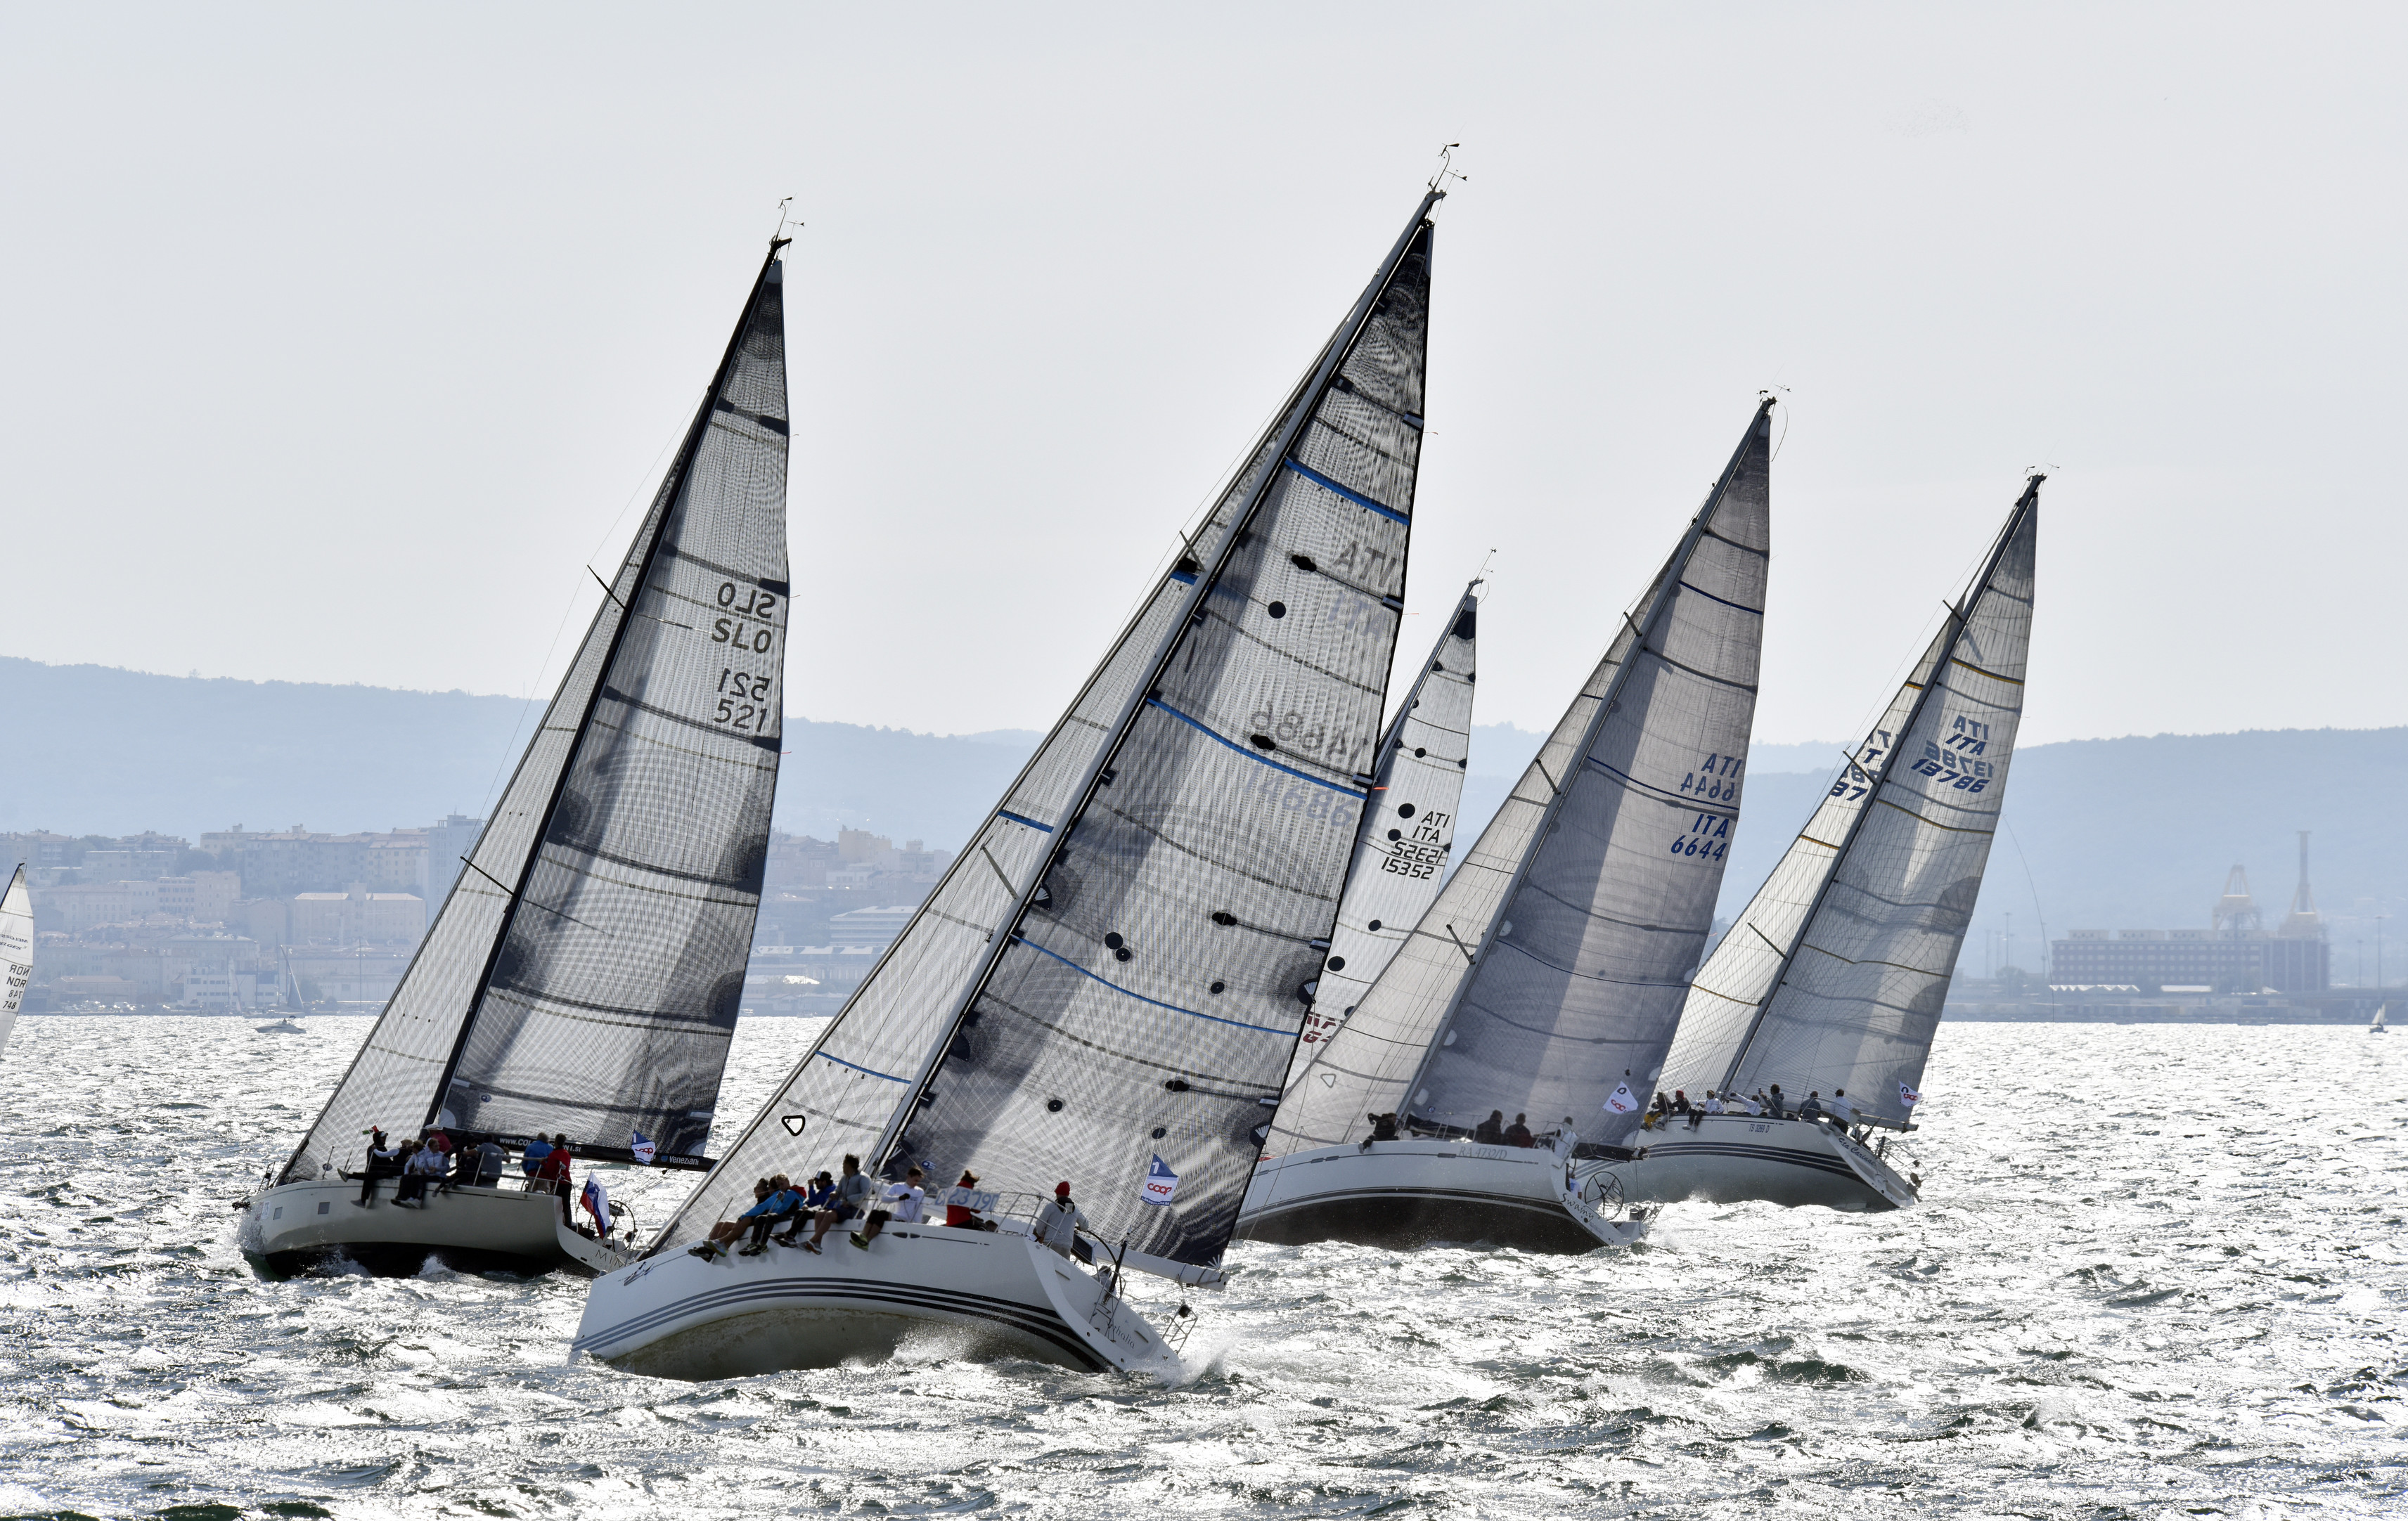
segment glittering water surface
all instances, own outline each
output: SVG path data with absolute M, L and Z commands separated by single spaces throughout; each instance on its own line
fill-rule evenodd
M 1557 1259 L 1487 1249 L 1238 1248 L 1233 1286 L 1201 1296 L 1188 1383 L 1173 1389 L 1031 1364 L 964 1364 L 935 1336 L 889 1363 L 698 1386 L 643 1380 L 565 1358 L 585 1288 L 570 1276 L 259 1279 L 235 1249 L 229 1204 L 307 1126 L 367 1024 L 321 1017 L 304 1037 L 258 1035 L 248 1019 L 41 1017 L 20 1021 L 0 1080 L 0 1514 L 689 1517 L 766 1514 L 1471 1517 L 1692 1514 L 1706 1503 L 1859 1515 L 2398 1515 L 2405 1513 L 2402 1191 L 2408 1030 L 1946 1025 L 1917 1146 L 1929 1204 L 1885 1216 L 1678 1205 L 1641 1252 Z M 776 1019 L 741 1026 L 722 1113 L 747 1115 L 814 1029 Z

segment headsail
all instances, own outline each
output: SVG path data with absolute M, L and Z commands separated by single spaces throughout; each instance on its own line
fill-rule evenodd
M 1357 1029 L 1352 1022 L 1361 1003 L 1438 894 L 1455 836 L 1457 810 L 1467 770 L 1476 668 L 1476 579 L 1456 605 L 1384 738 L 1369 808 L 1365 815 L 1328 958 L 1290 1071 L 1268 1146 L 1277 1153 L 1339 1143 L 1364 1115 L 1376 1085 L 1354 1048 L 1378 1049 L 1395 1043 L 1384 1031 Z M 1417 1059 L 1426 1033 L 1411 1049 Z
M 1495 1109 L 1529 1114 L 1534 1129 L 1571 1116 L 1576 1129 L 1595 1130 L 1600 1105 L 1629 1069 L 1643 1083 L 1669 1045 L 1685 981 L 1702 951 L 1739 804 L 1755 697 L 1769 552 L 1770 401 L 1759 406 L 1733 457 L 1668 561 L 1512 793 L 1353 1019 L 1386 1043 L 1357 1067 L 1374 1085 L 1366 1109 L 1398 1109 L 1422 1126 L 1468 1130 Z
M 839 1153 L 978 1169 L 988 1189 L 1039 1193 L 1069 1177 L 1097 1228 L 1154 1255 L 1207 1262 L 1224 1247 L 1305 1006 L 1297 990 L 1319 972 L 1369 773 L 1398 619 L 1419 441 L 1433 192 L 1255 449 L 1007 797 L 879 966 L 707 1184 L 655 1239 L 671 1243 L 720 1214 L 753 1174 L 832 1164 Z M 1155 1157 L 1180 1181 L 1169 1204 L 1142 1201 Z
M 566 1132 L 585 1156 L 624 1156 L 635 1130 L 654 1138 L 663 1159 L 701 1156 L 738 1006 L 759 898 L 779 758 L 788 586 L 784 529 L 787 423 L 780 241 L 764 263 L 713 381 L 534 739 L 403 980 L 335 1095 L 282 1173 L 287 1181 L 356 1155 L 369 1125 L 407 1133 L 432 1123 L 501 1133 Z
M 1902 1124 L 1921 1076 L 1986 863 L 2019 721 L 2033 597 L 2038 492 L 2042 476 L 2033 476 L 1978 574 L 1863 745 L 1844 760 L 1823 803 L 1694 980 L 1662 1085 L 1751 1091 L 1777 1082 L 1790 1103 L 1839 1088 L 1866 1118 Z
M 31 977 L 35 931 L 32 903 L 22 863 L 16 867 L 4 896 L 0 896 L 0 1046 L 4 1048 L 11 1031 Z

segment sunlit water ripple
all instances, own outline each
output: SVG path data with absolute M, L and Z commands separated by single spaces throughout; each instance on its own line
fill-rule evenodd
M 696 1386 L 635 1378 L 565 1356 L 585 1290 L 573 1277 L 261 1280 L 234 1248 L 229 1205 L 310 1121 L 366 1021 L 314 1018 L 307 1037 L 258 1035 L 248 1019 L 42 1017 L 23 1020 L 0 1063 L 0 1514 L 681 1517 L 770 1514 L 1469 1517 L 1653 1514 L 1779 1502 L 1799 1515 L 2400 1515 L 2403 1511 L 2402 1136 L 2407 1039 L 2344 1029 L 1950 1025 L 1942 1031 L 1918 1149 L 1929 1204 L 1886 1216 L 1681 1205 L 1640 1253 L 1560 1259 L 1487 1249 L 1238 1248 L 1231 1287 L 1199 1297 L 1189 1382 L 1173 1389 L 1026 1363 L 965 1364 L 935 1337 L 892 1362 Z M 722 1113 L 748 1114 L 815 1027 L 773 1019 L 741 1026 Z

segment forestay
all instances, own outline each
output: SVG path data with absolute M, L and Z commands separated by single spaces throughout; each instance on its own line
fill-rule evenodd
M 22 863 L 14 871 L 4 897 L 0 895 L 0 1047 L 5 1047 L 31 978 L 35 928 L 31 898 Z
M 1353 1022 L 1361 1002 L 1437 896 L 1452 847 L 1468 761 L 1476 668 L 1476 580 L 1461 598 L 1383 739 L 1370 806 L 1366 809 L 1326 966 L 1303 1030 L 1268 1144 L 1275 1155 L 1340 1142 L 1364 1115 L 1373 1090 L 1378 1051 L 1394 1043 L 1383 1031 L 1358 1029 Z M 1369 1061 L 1355 1054 L 1358 1045 L 1374 1054 Z
M 779 757 L 788 590 L 783 517 L 788 435 L 779 243 L 765 262 L 719 369 L 541 724 L 411 965 L 329 1104 L 282 1173 L 285 1181 L 355 1159 L 371 1124 L 408 1133 L 427 1123 L 507 1134 L 566 1132 L 582 1155 L 625 1157 L 636 1130 L 654 1140 L 662 1159 L 701 1157 L 740 999 L 761 884 Z
M 1702 950 L 1739 808 L 1755 698 L 1769 552 L 1770 401 L 1759 406 L 1735 453 L 1668 561 L 1504 804 L 1354 1017 L 1393 1041 L 1377 1076 L 1396 1082 L 1394 1106 L 1424 1129 L 1468 1130 L 1496 1110 L 1527 1114 L 1535 1130 L 1570 1118 L 1575 1130 L 1598 1130 L 1600 1105 L 1627 1072 L 1651 1076 L 1669 1045 L 1685 983 Z
M 1974 907 L 2002 802 L 2022 704 L 2032 606 L 2039 476 L 2033 476 L 1977 576 L 1863 745 L 1846 759 L 1817 812 L 1695 979 L 1663 1084 L 1756 1091 L 1776 1082 L 1789 1103 L 1840 1090 L 1864 1117 L 1899 1125 L 1908 1117 L 1904 1093 L 1918 1091 L 1945 994 Z

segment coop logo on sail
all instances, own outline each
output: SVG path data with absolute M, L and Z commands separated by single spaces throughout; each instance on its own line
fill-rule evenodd
M 1171 1202 L 1180 1180 L 1178 1175 L 1171 1171 L 1158 1155 L 1154 1155 L 1142 1187 L 1141 1197 L 1144 1202 L 1153 1205 L 1168 1205 Z

